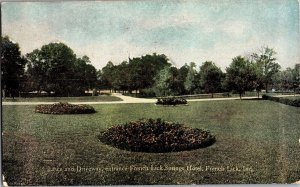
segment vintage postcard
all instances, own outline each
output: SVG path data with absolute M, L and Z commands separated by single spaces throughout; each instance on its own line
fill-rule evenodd
M 148 185 L 252 184 L 300 184 L 300 64 L 299 41 L 299 2 L 295 0 L 147 0 L 121 0 L 117 1 L 1 1 L 1 89 L 2 107 L 1 144 L 2 150 L 1 165 L 2 185 L 7 186 Z

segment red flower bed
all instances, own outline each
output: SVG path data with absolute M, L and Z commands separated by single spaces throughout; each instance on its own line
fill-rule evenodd
M 61 103 L 49 104 L 37 105 L 35 108 L 35 112 L 39 113 L 50 114 L 83 114 L 94 113 L 96 112 L 94 108 L 92 106 L 86 105 L 78 105 L 66 103 L 63 103 L 59 102 Z
M 138 152 L 172 152 L 188 150 L 195 149 L 203 147 L 207 147 L 215 142 L 215 137 L 208 132 L 200 129 L 194 128 L 184 127 L 182 124 L 176 123 L 167 122 L 160 119 L 155 120 L 153 119 L 148 119 L 144 120 L 134 121 L 121 125 L 117 125 L 108 129 L 97 137 L 104 143 L 122 149 Z

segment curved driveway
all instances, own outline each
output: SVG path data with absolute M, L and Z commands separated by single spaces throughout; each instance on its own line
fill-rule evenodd
M 112 93 L 112 96 L 114 96 L 118 97 L 122 99 L 122 101 L 101 101 L 81 102 L 70 102 L 68 103 L 77 104 L 113 104 L 132 103 L 154 103 L 158 100 L 156 99 L 138 98 L 127 96 L 125 96 L 119 93 Z M 58 102 L 2 102 L 2 105 L 32 105 L 47 104 L 51 104 L 56 103 Z M 188 99 L 188 102 L 203 101 L 212 101 L 231 100 L 238 100 L 241 98 L 237 97 L 230 97 L 228 98 L 216 98 L 196 99 Z M 255 99 L 258 97 L 254 96 L 256 97 L 242 97 L 242 99 Z M 284 97 L 293 96 L 295 95 L 278 95 L 278 97 Z M 298 93 L 296 96 L 300 96 Z

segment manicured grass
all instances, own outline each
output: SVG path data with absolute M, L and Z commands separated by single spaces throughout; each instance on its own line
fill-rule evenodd
M 26 98 L 16 98 L 14 99 L 10 98 L 6 98 L 2 100 L 5 102 L 95 102 L 100 101 L 98 102 L 116 101 L 121 101 L 123 100 L 119 98 L 114 96 L 100 95 L 102 96 L 91 96 L 73 97 L 44 97 Z
M 34 106 L 3 106 L 3 170 L 9 185 L 98 185 L 121 184 L 223 184 L 232 183 L 291 183 L 300 179 L 300 147 L 299 143 L 300 129 L 300 108 L 293 107 L 274 102 L 263 100 L 236 100 L 232 101 L 191 102 L 187 106 L 165 107 L 159 107 L 152 104 L 134 104 L 92 105 L 98 112 L 94 114 L 72 115 L 63 116 L 57 115 L 49 115 L 34 113 Z M 131 152 L 111 147 L 100 142 L 96 137 L 100 132 L 116 124 L 138 119 L 140 118 L 157 118 L 184 123 L 189 126 L 208 130 L 216 136 L 216 142 L 210 147 L 189 151 L 166 153 L 151 153 Z M 151 169 L 151 165 L 157 167 L 170 167 L 165 171 Z M 205 170 L 191 171 L 186 168 L 190 166 Z M 117 168 L 122 169 L 128 168 L 130 171 L 110 171 Z M 83 168 L 93 168 L 98 171 L 83 171 Z M 228 170 L 227 167 L 232 168 L 239 167 L 240 171 Z M 170 169 L 179 169 L 174 172 Z

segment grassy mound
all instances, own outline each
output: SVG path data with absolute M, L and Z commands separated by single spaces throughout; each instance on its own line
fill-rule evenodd
M 118 148 L 136 152 L 174 152 L 195 149 L 203 147 L 207 147 L 215 142 L 215 137 L 208 132 L 200 129 L 185 127 L 181 124 L 164 121 L 160 119 L 146 119 L 142 120 L 134 121 L 121 125 L 117 125 L 110 128 L 97 137 L 104 143 Z
M 39 113 L 50 114 L 83 114 L 94 113 L 96 112 L 94 108 L 92 106 L 86 105 L 78 105 L 66 103 L 59 102 L 61 103 L 50 104 L 46 104 L 38 105 L 35 107 L 35 112 Z
M 158 99 L 156 103 L 158 105 L 173 105 L 173 106 L 181 104 L 187 104 L 187 103 L 186 99 L 178 97 L 167 97 L 163 98 L 158 98 Z

